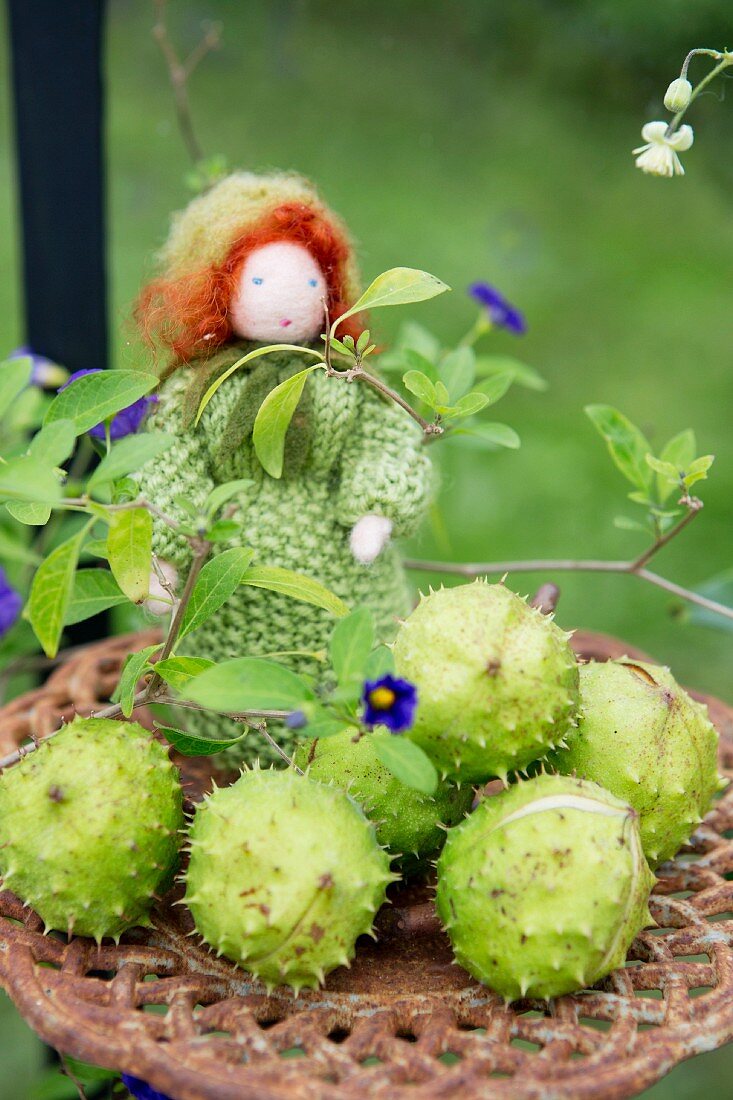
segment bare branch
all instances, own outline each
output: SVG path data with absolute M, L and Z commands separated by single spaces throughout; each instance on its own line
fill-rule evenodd
M 167 0 L 152 0 L 157 18 L 152 32 L 160 48 L 167 66 L 170 84 L 173 91 L 175 107 L 179 126 L 184 143 L 194 166 L 204 158 L 204 153 L 195 132 L 187 86 L 188 80 L 199 63 L 209 52 L 220 45 L 221 26 L 215 23 L 209 27 L 201 40 L 185 61 L 181 60 L 169 34 L 167 23 Z

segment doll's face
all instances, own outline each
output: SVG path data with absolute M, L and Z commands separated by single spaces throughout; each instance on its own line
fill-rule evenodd
M 237 289 L 230 307 L 230 315 L 234 333 L 246 339 L 269 342 L 288 343 L 314 339 L 322 332 L 324 316 L 323 300 L 327 295 L 326 281 L 320 267 L 305 247 L 287 242 L 275 242 L 255 250 L 246 260 L 241 271 Z

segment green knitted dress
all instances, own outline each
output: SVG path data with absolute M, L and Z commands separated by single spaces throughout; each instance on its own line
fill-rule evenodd
M 431 467 L 419 429 L 398 407 L 361 382 L 345 383 L 317 371 L 310 377 L 286 438 L 283 478 L 274 480 L 260 465 L 251 440 L 255 416 L 268 391 L 304 367 L 304 358 L 293 353 L 273 353 L 236 372 L 220 386 L 195 428 L 193 423 L 201 396 L 214 378 L 257 344 L 232 344 L 212 357 L 177 369 L 160 388 L 158 402 L 145 424 L 148 429 L 176 435 L 177 441 L 143 477 L 145 496 L 175 518 L 184 518 L 176 498 L 182 497 L 200 508 L 214 485 L 243 477 L 254 483 L 235 498 L 243 523 L 242 544 L 254 548 L 256 564 L 281 566 L 317 578 L 353 608 L 366 604 L 373 612 L 380 639 L 391 640 L 399 617 L 409 612 L 409 595 L 397 548 L 389 544 L 372 565 L 362 565 L 355 560 L 349 546 L 350 529 L 365 514 L 376 513 L 391 519 L 395 538 L 413 533 L 428 506 L 432 485 Z M 334 618 L 316 607 L 264 590 L 243 585 L 208 622 L 185 639 L 180 651 L 217 660 L 244 655 L 257 656 L 281 651 L 326 649 Z M 183 577 L 191 562 L 187 540 L 156 519 L 152 547 L 160 559 L 172 563 Z M 223 737 L 242 732 L 230 720 L 211 714 L 187 712 L 185 726 L 194 733 Z M 255 732 L 246 739 L 245 758 L 273 759 L 272 752 Z M 300 671 L 318 675 L 324 667 L 300 657 L 289 662 Z M 235 543 L 215 543 L 213 553 L 219 553 Z M 277 738 L 288 748 L 288 730 Z

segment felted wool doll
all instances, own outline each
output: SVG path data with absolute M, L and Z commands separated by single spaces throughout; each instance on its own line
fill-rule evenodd
M 219 374 L 254 347 L 285 342 L 322 347 L 326 301 L 331 319 L 340 316 L 359 294 L 353 248 L 345 228 L 307 181 L 292 175 L 257 175 L 240 172 L 231 174 L 173 218 L 171 233 L 160 255 L 162 274 L 142 292 L 137 314 L 147 338 L 170 350 L 171 356 L 147 428 L 176 435 L 176 443 L 145 471 L 144 494 L 167 514 L 183 518 L 177 497 L 199 507 L 216 484 L 245 477 L 253 483 L 234 499 L 243 520 L 242 542 L 255 550 L 257 564 L 282 566 L 318 579 L 351 606 L 370 606 L 381 638 L 390 640 L 399 616 L 409 611 L 409 596 L 399 554 L 391 539 L 414 532 L 430 500 L 431 470 L 419 429 L 399 408 L 362 383 L 344 384 L 317 370 L 309 379 L 287 435 L 282 478 L 274 479 L 261 467 L 252 443 L 253 424 L 261 403 L 273 388 L 308 365 L 296 352 L 278 352 L 258 358 L 223 381 L 195 426 L 200 399 Z M 335 620 L 325 611 L 279 594 L 243 585 L 206 624 L 184 640 L 187 651 L 216 660 L 237 656 L 325 649 Z M 153 548 L 167 574 L 179 587 L 192 558 L 187 540 L 156 520 Z M 225 737 L 240 731 L 229 720 L 189 711 L 186 724 L 192 731 Z M 254 734 L 246 755 L 271 759 Z M 359 335 L 358 318 L 349 318 L 337 334 Z M 290 660 L 300 671 L 319 672 L 318 666 L 296 656 Z M 156 575 L 152 575 L 151 596 L 162 594 Z M 214 554 L 231 545 L 217 542 Z

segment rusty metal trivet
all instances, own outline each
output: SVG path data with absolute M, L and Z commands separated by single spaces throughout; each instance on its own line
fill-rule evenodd
M 8 892 L 0 895 L 0 980 L 27 1021 L 47 1043 L 72 1056 L 137 1075 L 179 1100 L 414 1100 L 505 1098 L 516 1100 L 617 1100 L 635 1095 L 684 1059 L 733 1039 L 733 880 L 733 790 L 721 799 L 676 861 L 664 865 L 650 908 L 660 928 L 642 933 L 633 944 L 626 964 L 593 990 L 546 1004 L 525 999 L 508 1007 L 455 966 L 423 892 L 402 889 L 380 916 L 380 942 L 363 941 L 352 969 L 333 972 L 325 990 L 293 996 L 283 991 L 269 997 L 240 970 L 210 955 L 189 932 L 185 909 L 162 906 L 154 930 L 129 933 L 120 946 L 97 947 L 88 940 L 43 936 L 41 921 Z M 84 712 L 105 703 L 125 654 L 152 641 L 146 634 L 103 642 L 75 656 L 41 688 L 0 711 L 0 751 L 8 752 L 34 729 L 45 735 L 78 707 Z M 711 714 L 722 734 L 721 768 L 733 777 L 733 710 L 710 698 Z M 577 634 L 578 651 L 601 658 L 631 651 L 604 636 Z

